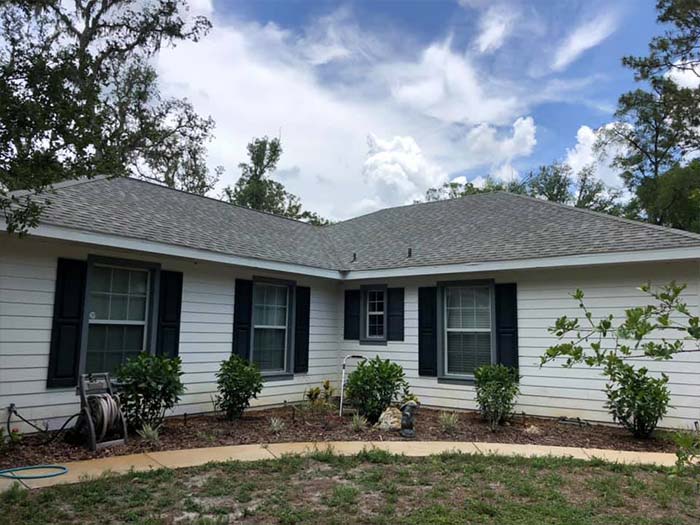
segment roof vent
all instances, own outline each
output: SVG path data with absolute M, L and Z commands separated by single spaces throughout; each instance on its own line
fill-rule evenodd
M 409 247 L 408 250 L 407 257 L 410 258 L 412 257 L 412 248 Z
M 356 252 L 353 252 L 352 262 L 356 262 L 357 260 L 357 256 Z

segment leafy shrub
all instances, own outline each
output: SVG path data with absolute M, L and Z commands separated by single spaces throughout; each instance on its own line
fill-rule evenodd
M 358 414 L 354 414 L 352 420 L 352 427 L 353 431 L 358 433 L 362 432 L 366 429 L 368 425 L 368 421 L 365 417 Z
M 670 393 L 667 386 L 668 378 L 664 375 L 658 378 L 648 376 L 646 367 L 636 368 L 630 357 L 645 357 L 661 361 L 672 359 L 674 355 L 685 351 L 685 340 L 700 342 L 700 317 L 692 315 L 681 295 L 686 287 L 672 282 L 654 291 L 648 283 L 639 288 L 653 299 L 652 304 L 625 310 L 624 320 L 616 324 L 613 315 L 602 316 L 600 320 L 594 321 L 593 314 L 585 305 L 583 291 L 577 290 L 572 294 L 584 316 L 583 321 L 565 316 L 558 318 L 549 331 L 560 339 L 568 340 L 548 348 L 541 360 L 541 366 L 560 357 L 565 357 L 564 367 L 570 367 L 581 363 L 591 367 L 600 367 L 609 381 L 606 387 L 607 400 L 606 405 L 615 421 L 623 425 L 637 437 L 649 437 L 666 412 L 670 401 Z M 670 331 L 671 337 L 665 335 Z
M 700 475 L 700 463 L 697 462 L 700 457 L 700 424 L 696 420 L 694 430 L 686 430 L 677 432 L 673 438 L 677 447 L 676 456 L 677 456 L 676 467 L 678 473 L 686 472 L 688 469 L 692 469 L 696 474 Z
M 263 383 L 262 376 L 256 365 L 250 363 L 236 355 L 232 355 L 229 359 L 221 363 L 220 369 L 217 373 L 218 394 L 215 400 L 216 407 L 224 412 L 228 419 L 235 419 L 240 418 L 244 411 L 250 404 L 250 400 L 256 397 L 262 390 Z
M 667 386 L 668 378 L 664 373 L 661 378 L 648 377 L 646 368 L 635 369 L 631 366 L 621 366 L 614 375 L 613 382 L 606 385 L 606 392 L 608 399 L 606 405 L 615 421 L 620 423 L 637 437 L 644 438 L 650 436 L 660 420 L 666 413 L 670 400 L 670 392 Z
M 132 428 L 139 429 L 147 425 L 158 428 L 162 423 L 166 412 L 176 405 L 185 389 L 181 379 L 181 361 L 179 357 L 173 358 L 151 355 L 144 352 L 130 359 L 117 370 L 117 377 L 122 384 L 120 388 L 119 399 L 127 422 Z
M 489 425 L 492 431 L 496 430 L 497 426 L 505 422 L 512 412 L 517 397 L 519 393 L 518 376 L 515 370 L 500 364 L 494 365 L 485 365 L 475 369 L 476 400 L 482 415 Z
M 325 403 L 330 405 L 332 401 L 333 395 L 335 394 L 335 390 L 331 383 L 330 379 L 326 379 L 322 384 L 323 394 L 323 399 Z
M 160 427 L 154 427 L 149 424 L 145 424 L 142 428 L 136 431 L 139 436 L 147 443 L 151 445 L 158 445 L 160 442 Z
M 318 403 L 321 397 L 321 387 L 312 387 L 306 391 L 305 396 L 308 401 L 313 404 Z
M 283 419 L 276 417 L 270 417 L 269 422 L 271 431 L 275 434 L 279 434 L 281 432 L 286 428 L 286 424 Z
M 438 420 L 441 431 L 444 433 L 452 435 L 456 432 L 459 422 L 459 418 L 457 413 L 453 412 L 447 412 L 443 411 L 439 413 L 439 418 Z
M 349 402 L 363 415 L 371 422 L 376 422 L 383 411 L 391 405 L 399 396 L 403 392 L 407 391 L 408 386 L 403 369 L 400 365 L 376 356 L 372 359 L 360 362 L 357 367 L 347 378 L 346 389 Z

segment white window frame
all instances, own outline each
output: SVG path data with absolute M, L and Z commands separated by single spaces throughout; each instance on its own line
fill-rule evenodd
M 280 369 L 260 370 L 263 375 L 275 375 L 288 372 L 289 354 L 289 343 L 290 313 L 291 301 L 290 286 L 286 284 L 281 284 L 264 281 L 253 282 L 252 305 L 252 324 L 250 354 L 250 361 L 255 363 L 255 333 L 256 329 L 284 329 L 285 336 L 284 341 L 283 367 Z M 257 325 L 255 318 L 256 303 L 255 300 L 255 286 L 276 287 L 285 289 L 286 304 L 285 309 L 286 314 L 284 326 L 278 325 Z
M 366 309 L 365 330 L 366 338 L 370 340 L 386 340 L 386 295 L 386 289 L 368 289 L 366 293 Z M 382 315 L 382 334 L 378 335 L 369 335 L 370 319 L 373 315 L 376 317 Z M 382 310 L 380 311 L 371 312 L 369 307 L 371 300 L 370 298 L 371 294 L 381 294 L 382 298 Z
M 449 368 L 448 333 L 452 332 L 457 333 L 489 333 L 491 364 L 493 364 L 495 359 L 494 350 L 494 299 L 493 286 L 486 284 L 472 284 L 466 283 L 449 285 L 443 288 L 443 296 L 442 300 L 443 304 L 442 312 L 443 322 L 443 356 L 444 368 L 443 372 L 444 376 L 465 379 L 474 379 L 474 374 L 466 374 L 450 373 Z M 450 289 L 464 289 L 466 288 L 470 289 L 479 288 L 486 289 L 489 294 L 489 328 L 448 328 L 448 306 L 447 295 Z
M 144 321 L 135 320 L 97 319 L 92 317 L 92 311 L 87 314 L 87 331 L 89 335 L 89 326 L 94 325 L 123 326 L 143 326 L 143 331 L 142 342 L 140 352 L 148 351 L 149 323 L 149 314 L 151 306 L 152 295 L 151 280 L 152 278 L 150 269 L 139 267 L 132 267 L 127 265 L 103 263 L 96 262 L 93 266 L 96 268 L 108 268 L 111 270 L 110 291 L 112 288 L 114 275 L 113 270 L 117 269 L 121 270 L 142 272 L 146 274 L 146 283 Z M 96 292 L 89 289 L 85 291 L 89 299 L 91 305 L 93 296 L 118 296 L 127 298 L 127 318 L 129 317 L 128 313 L 129 303 L 128 299 L 133 295 L 128 292 Z M 131 284 L 131 272 L 129 275 L 129 289 Z M 85 352 L 86 357 L 89 350 L 86 345 Z M 109 310 L 108 317 L 111 313 L 111 300 Z

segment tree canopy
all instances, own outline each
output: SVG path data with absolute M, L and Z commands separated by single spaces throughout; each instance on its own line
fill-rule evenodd
M 55 0 L 6 0 L 0 3 L 0 206 L 10 232 L 21 232 L 36 225 L 51 186 L 57 182 L 98 175 L 142 177 L 201 195 L 212 188 L 219 172 L 209 173 L 206 162 L 206 143 L 211 137 L 214 121 L 199 116 L 187 100 L 163 97 L 159 89 L 157 75 L 149 60 L 163 47 L 185 40 L 197 41 L 207 33 L 211 25 L 206 18 L 190 16 L 186 0 L 157 0 L 142 2 L 134 0 L 67 1 Z
M 586 209 L 614 214 L 621 214 L 620 191 L 607 186 L 595 176 L 594 166 L 585 167 L 577 173 L 566 163 L 555 163 L 548 165 L 543 165 L 522 179 L 504 182 L 488 177 L 483 185 L 475 186 L 473 182 L 460 183 L 448 182 L 437 188 L 428 189 L 425 196 L 426 201 L 442 200 L 456 198 L 468 195 L 501 191 L 530 196 Z
M 227 186 L 223 192 L 222 199 L 236 205 L 295 219 L 303 220 L 316 225 L 323 225 L 329 222 L 314 212 L 303 211 L 299 197 L 287 191 L 282 183 L 271 178 L 271 174 L 275 171 L 283 151 L 279 137 L 270 139 L 266 136 L 261 138 L 254 138 L 247 146 L 249 161 L 238 164 L 242 174 L 233 187 Z

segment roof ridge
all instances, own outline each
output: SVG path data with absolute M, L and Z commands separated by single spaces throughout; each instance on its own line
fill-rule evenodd
M 500 190 L 492 193 L 504 194 L 527 200 L 554 206 L 572 211 L 595 216 L 628 224 L 681 235 L 687 237 L 700 241 L 700 234 L 675 228 L 648 223 L 641 221 L 618 216 L 586 208 L 581 208 L 567 204 L 516 193 Z
M 81 178 L 67 180 L 56 183 L 49 186 L 49 191 L 59 189 L 70 187 L 100 180 L 110 179 L 110 176 L 104 175 L 97 175 L 92 177 L 79 177 Z M 12 196 L 17 196 L 34 195 L 38 196 L 41 194 L 36 194 L 29 190 L 17 190 L 9 193 Z

